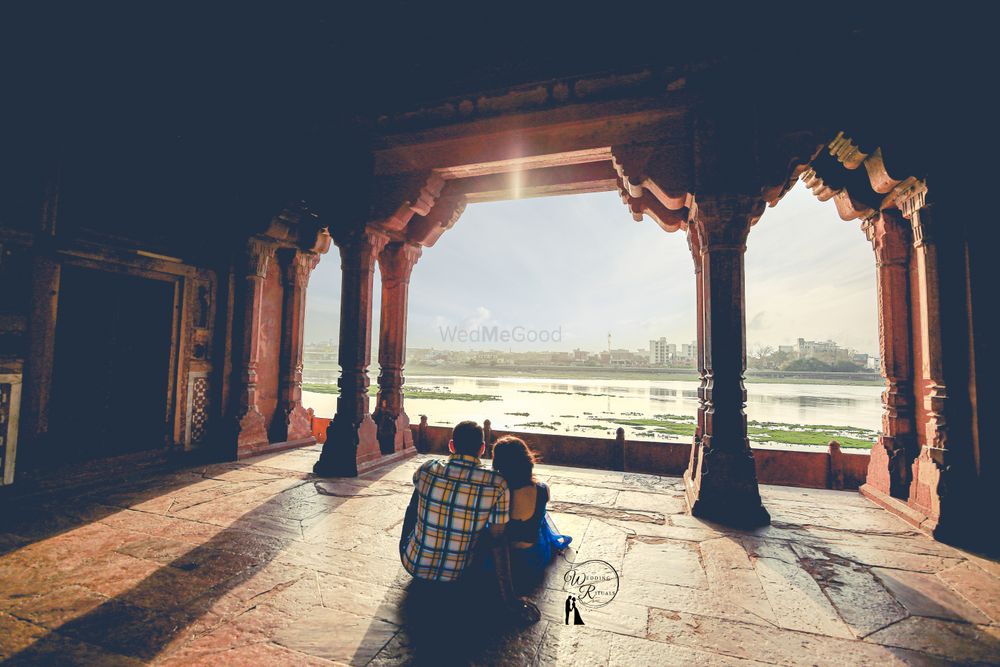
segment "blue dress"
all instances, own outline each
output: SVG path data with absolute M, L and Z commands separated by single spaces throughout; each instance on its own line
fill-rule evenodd
M 504 530 L 509 542 L 532 542 L 532 547 L 522 548 L 511 547 L 509 551 L 512 574 L 516 587 L 520 588 L 533 585 L 540 581 L 547 567 L 555 557 L 570 545 L 573 538 L 567 535 L 560 534 L 551 517 L 546 514 L 545 507 L 549 498 L 549 490 L 545 484 L 538 482 L 536 486 L 536 506 L 534 514 L 528 520 L 510 520 Z M 495 566 L 491 551 L 486 551 L 478 561 L 484 570 L 492 572 Z
M 509 542 L 519 542 L 532 543 L 532 547 L 522 548 L 510 547 L 511 566 L 516 580 L 525 577 L 529 579 L 540 578 L 557 553 L 561 552 L 570 545 L 573 537 L 559 533 L 552 519 L 546 512 L 546 505 L 549 499 L 549 492 L 547 484 L 536 482 L 536 505 L 534 514 L 528 519 L 524 520 L 513 519 L 508 522 L 506 532 Z

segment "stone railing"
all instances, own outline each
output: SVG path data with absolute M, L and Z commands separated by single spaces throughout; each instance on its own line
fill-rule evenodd
M 691 443 L 638 440 L 627 440 L 621 430 L 618 439 L 490 430 L 490 442 L 505 435 L 518 435 L 540 454 L 543 463 L 606 470 L 623 470 L 627 472 L 681 476 L 688 466 Z M 833 445 L 824 450 L 816 446 L 815 451 L 802 451 L 756 445 L 753 451 L 759 483 L 823 489 L 857 489 L 864 483 L 869 459 L 868 452 L 842 452 L 839 446 Z M 419 452 L 445 454 L 451 433 L 451 428 L 416 423 L 412 427 L 415 446 Z M 321 443 L 329 423 L 329 418 L 313 417 L 313 432 Z

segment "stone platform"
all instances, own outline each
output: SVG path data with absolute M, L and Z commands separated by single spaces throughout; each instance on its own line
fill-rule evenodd
M 349 480 L 320 480 L 309 473 L 320 449 L 313 447 L 229 463 L 181 469 L 135 470 L 108 479 L 4 500 L 0 544 L 0 657 L 16 664 L 308 665 L 469 664 L 564 665 L 901 664 L 1000 663 L 1000 564 L 936 543 L 853 492 L 761 487 L 774 525 L 752 532 L 729 530 L 686 515 L 681 481 L 676 478 L 542 465 L 537 472 L 551 486 L 553 518 L 575 543 L 532 596 L 543 612 L 542 622 L 527 628 L 512 627 L 488 608 L 428 597 L 400 567 L 395 546 L 414 468 L 427 457 L 406 460 Z M 585 626 L 564 625 L 564 574 L 576 563 L 595 559 L 610 563 L 621 576 L 617 596 L 601 609 L 579 605 Z

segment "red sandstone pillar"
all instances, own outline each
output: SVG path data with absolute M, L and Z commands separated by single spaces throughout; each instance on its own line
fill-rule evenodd
M 947 396 L 942 359 L 942 330 L 937 249 L 929 234 L 929 212 L 916 208 L 909 211 L 914 237 L 915 256 L 918 276 L 920 316 L 926 335 L 921 337 L 922 353 L 921 378 L 925 384 L 923 399 L 927 420 L 927 445 L 925 449 L 930 459 L 943 466 L 948 444 L 948 430 L 945 413 L 945 403 Z
M 318 264 L 320 256 L 313 252 L 294 250 L 291 254 L 286 270 L 283 312 L 283 327 L 281 347 L 282 367 L 281 410 L 285 417 L 283 439 L 287 442 L 314 441 L 309 415 L 302 404 L 302 375 L 306 295 L 309 277 L 312 271 Z
M 940 247 L 947 239 L 940 237 L 925 201 L 926 187 L 919 182 L 897 197 L 897 203 L 904 217 L 910 221 L 913 235 L 913 261 L 915 265 L 919 329 L 916 337 L 919 341 L 921 366 L 916 384 L 917 393 L 922 399 L 924 426 L 924 443 L 913 467 L 914 479 L 910 492 L 909 504 L 928 517 L 925 527 L 934 530 L 935 536 L 946 539 L 959 536 L 968 517 L 963 515 L 962 496 L 970 491 L 969 485 L 959 482 L 971 464 L 967 459 L 967 443 L 950 443 L 947 411 L 950 407 L 946 382 L 945 347 L 948 330 L 942 314 L 941 294 Z
M 705 393 L 707 385 L 707 378 L 704 358 L 705 342 L 704 317 L 705 313 L 704 304 L 704 289 L 702 275 L 701 241 L 696 224 L 690 224 L 687 231 L 687 238 L 694 265 L 696 293 L 696 363 L 699 376 L 699 386 L 697 391 L 698 405 L 696 419 L 696 426 L 688 468 L 696 471 L 700 447 L 701 437 L 704 430 L 705 414 Z
M 379 389 L 376 408 L 373 418 L 378 428 L 378 439 L 382 455 L 414 447 L 408 417 L 404 410 L 403 385 L 405 380 L 403 373 L 405 362 L 409 280 L 414 266 L 421 254 L 421 247 L 412 243 L 388 243 L 378 257 L 382 283 L 379 356 L 380 372 L 378 379 Z
M 340 388 L 336 414 L 328 429 L 321 456 L 314 467 L 314 473 L 323 476 L 357 476 L 358 464 L 375 459 L 380 455 L 376 435 L 376 427 L 369 414 L 368 375 L 371 347 L 371 327 L 374 263 L 389 238 L 382 232 L 366 229 L 336 242 L 341 254 L 342 277 L 339 354 L 341 374 L 338 384 Z
M 917 454 L 915 436 L 909 287 L 910 233 L 906 222 L 896 211 L 882 211 L 878 217 L 866 223 L 864 229 L 874 248 L 877 267 L 880 355 L 881 371 L 886 381 L 886 388 L 882 394 L 882 434 L 877 447 L 872 450 L 864 492 L 869 495 L 878 493 L 904 500 L 908 499 L 911 476 L 910 466 Z
M 247 241 L 246 256 L 246 282 L 245 286 L 241 378 L 244 389 L 240 396 L 240 409 L 238 413 L 237 449 L 238 453 L 269 442 L 265 419 L 257 404 L 257 370 L 259 355 L 261 312 L 264 280 L 275 254 L 275 246 L 261 239 L 252 238 Z
M 698 196 L 693 217 L 700 237 L 704 312 L 704 363 L 705 367 L 704 422 L 696 465 L 685 473 L 687 499 L 693 515 L 739 527 L 754 527 L 769 524 L 770 516 L 761 504 L 753 455 L 749 445 L 744 407 L 746 398 L 743 376 L 745 369 L 745 320 L 744 257 L 746 240 L 752 221 L 761 214 L 761 203 L 751 197 L 730 195 Z

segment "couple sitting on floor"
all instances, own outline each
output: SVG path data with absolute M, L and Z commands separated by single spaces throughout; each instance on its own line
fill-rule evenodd
M 412 477 L 415 488 L 405 516 L 399 547 L 402 565 L 417 580 L 445 583 L 464 581 L 492 570 L 496 573 L 501 598 L 509 610 L 528 623 L 537 621 L 540 614 L 534 605 L 517 597 L 514 590 L 539 582 L 545 569 L 557 552 L 567 548 L 572 538 L 558 534 L 544 510 L 549 496 L 548 487 L 533 477 L 534 454 L 520 438 L 507 436 L 493 444 L 493 470 L 483 466 L 480 459 L 486 448 L 482 427 L 471 421 L 465 421 L 455 426 L 449 448 L 451 455 L 447 460 L 432 460 L 421 465 Z

